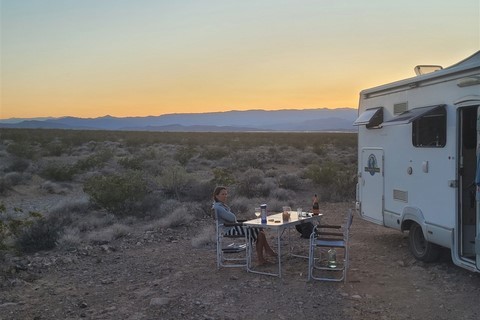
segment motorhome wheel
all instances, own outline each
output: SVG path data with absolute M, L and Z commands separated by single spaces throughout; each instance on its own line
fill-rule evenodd
M 415 258 L 418 260 L 426 262 L 432 262 L 437 260 L 439 256 L 440 252 L 440 248 L 438 245 L 431 243 L 426 240 L 424 236 L 423 231 L 420 225 L 416 223 L 412 223 L 410 227 L 409 236 L 409 244 L 410 250 Z

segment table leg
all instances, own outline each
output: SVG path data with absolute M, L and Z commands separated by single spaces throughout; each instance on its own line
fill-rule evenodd
M 278 267 L 278 274 L 280 278 L 282 277 L 281 274 L 282 267 L 281 264 L 281 240 L 280 229 L 277 229 L 277 249 Z

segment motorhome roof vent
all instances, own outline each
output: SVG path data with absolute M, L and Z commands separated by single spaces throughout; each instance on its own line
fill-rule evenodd
M 435 71 L 442 70 L 443 68 L 442 66 L 436 65 L 417 65 L 414 69 L 415 73 L 417 76 L 430 73 Z

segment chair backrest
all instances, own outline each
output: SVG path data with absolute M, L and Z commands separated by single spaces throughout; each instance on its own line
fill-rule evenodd
M 346 219 L 346 221 L 344 229 L 344 239 L 347 240 L 348 240 L 350 229 L 351 226 L 353 222 L 353 213 L 352 209 L 349 209 L 348 212 Z
M 353 222 L 353 213 L 352 209 L 349 209 L 348 213 L 347 220 L 346 228 L 349 229 L 350 229 L 351 226 Z

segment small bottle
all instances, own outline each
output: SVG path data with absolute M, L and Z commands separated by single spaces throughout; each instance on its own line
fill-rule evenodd
M 319 204 L 317 194 L 315 194 L 313 200 L 312 211 L 313 215 L 318 215 L 319 213 Z
M 332 248 L 327 251 L 328 256 L 328 261 L 327 261 L 329 269 L 330 268 L 336 268 L 337 264 L 336 257 L 336 252 L 335 248 Z
M 267 223 L 267 206 L 266 204 L 262 204 L 260 207 L 261 209 L 261 223 L 263 224 Z

